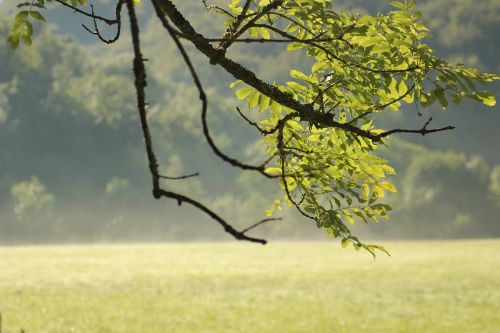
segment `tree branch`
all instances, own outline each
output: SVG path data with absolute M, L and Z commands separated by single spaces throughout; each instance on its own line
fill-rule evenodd
M 143 132 L 149 164 L 149 169 L 152 177 L 153 187 L 153 196 L 157 199 L 165 197 L 177 200 L 179 205 L 185 202 L 203 211 L 221 225 L 223 229 L 237 239 L 266 244 L 267 240 L 247 236 L 245 233 L 248 229 L 242 232 L 238 231 L 218 215 L 197 201 L 184 195 L 161 189 L 159 183 L 159 178 L 168 178 L 159 175 L 157 159 L 154 153 L 151 136 L 146 114 L 145 89 L 147 84 L 146 77 L 146 71 L 140 46 L 139 27 L 134 6 L 132 0 L 125 0 L 126 2 L 129 15 L 134 55 L 133 67 L 135 79 L 135 83 L 141 127 Z M 179 42 L 173 31 L 169 30 L 175 41 Z M 200 98 L 203 100 L 204 93 L 200 85 Z M 200 84 L 195 73 L 196 83 Z M 206 96 L 203 103 L 206 108 Z M 182 44 L 180 50 L 183 50 Z
M 185 175 L 176 177 L 172 177 L 168 176 L 158 175 L 159 178 L 169 180 L 180 180 L 194 177 L 199 176 L 199 173 L 192 173 L 194 174 Z
M 278 124 L 279 128 L 278 129 L 278 133 L 277 137 L 278 141 L 277 147 L 280 160 L 281 174 L 281 180 L 283 184 L 288 200 L 294 205 L 301 215 L 310 219 L 315 220 L 315 217 L 308 214 L 302 210 L 299 203 L 295 202 L 290 192 L 286 178 L 287 176 L 285 171 L 285 167 L 286 153 L 284 149 L 284 135 L 283 131 L 287 121 L 292 118 L 284 117 Z M 288 114 L 288 116 L 292 114 Z
M 157 192 L 158 198 L 162 196 L 169 198 L 174 199 L 178 201 L 179 205 L 185 202 L 197 208 L 205 213 L 220 224 L 224 229 L 228 233 L 236 239 L 259 243 L 264 245 L 268 242 L 264 239 L 261 239 L 252 237 L 245 235 L 246 230 L 240 232 L 235 229 L 221 217 L 205 206 L 197 201 L 183 195 L 161 189 L 158 189 Z
M 61 0 L 54 0 L 54 1 L 59 3 L 64 6 L 74 10 L 74 11 L 91 18 L 102 21 L 109 25 L 113 25 L 118 23 L 117 19 L 111 19 L 107 18 L 91 13 L 86 12 Z
M 250 19 L 241 29 L 237 30 L 241 24 L 251 2 L 252 1 L 247 0 L 245 4 L 241 15 L 238 16 L 236 20 L 234 25 L 228 28 L 223 38 L 224 39 L 216 48 L 219 52 L 219 54 L 224 54 L 228 47 L 246 31 L 254 25 L 256 21 L 272 10 L 278 8 L 282 3 L 283 5 L 284 0 L 276 0 L 272 1 L 267 5 L 257 14 Z M 216 59 L 211 59 L 211 63 L 214 64 L 216 63 Z
M 86 25 L 82 24 L 83 28 L 89 32 L 90 33 L 97 36 L 101 41 L 107 44 L 111 44 L 117 41 L 119 38 L 121 30 L 121 10 L 124 0 L 119 0 L 115 9 L 115 10 L 117 29 L 116 33 L 114 37 L 110 39 L 105 39 L 100 32 L 98 27 L 97 20 L 97 19 L 94 12 L 94 8 L 92 4 L 91 5 L 90 4 L 91 8 L 92 17 L 94 25 L 94 29 L 92 32 Z
M 198 75 L 188 55 L 176 34 L 174 30 L 164 16 L 163 16 L 160 8 L 155 1 L 152 1 L 156 12 L 164 27 L 168 32 L 176 45 L 182 57 L 188 68 L 199 93 L 199 99 L 201 100 L 202 104 L 201 116 L 202 120 L 203 133 L 209 145 L 215 154 L 223 160 L 233 166 L 246 170 L 252 170 L 257 171 L 269 179 L 273 177 L 265 172 L 265 166 L 256 166 L 243 163 L 225 154 L 217 147 L 210 134 L 207 119 L 208 101 L 204 90 Z
M 275 32 L 283 37 L 288 39 L 294 42 L 306 44 L 319 49 L 325 53 L 329 57 L 333 58 L 341 63 L 346 66 L 352 66 L 364 70 L 375 73 L 402 73 L 418 69 L 418 67 L 416 66 L 403 69 L 376 69 L 365 66 L 356 62 L 348 61 L 341 58 L 337 55 L 322 45 L 318 44 L 313 41 L 308 41 L 302 40 L 275 27 L 265 24 L 255 24 L 252 26 L 257 27 L 266 28 Z M 343 32 L 342 36 L 345 34 Z
M 248 227 L 241 231 L 241 233 L 245 233 L 256 227 L 260 225 L 268 222 L 282 220 L 281 218 L 266 218 L 254 224 L 249 227 Z
M 146 75 L 146 70 L 144 64 L 144 60 L 141 51 L 139 33 L 139 27 L 132 0 L 125 0 L 129 15 L 133 48 L 134 53 L 133 68 L 139 113 L 141 128 L 143 133 L 149 165 L 149 169 L 152 177 L 153 195 L 158 199 L 159 181 L 158 163 L 153 148 L 151 135 L 147 119 L 146 111 L 145 88 L 147 86 Z
M 425 124 L 422 128 L 417 130 L 405 129 L 395 129 L 384 132 L 377 135 L 376 136 L 378 140 L 379 140 L 390 135 L 397 133 L 410 133 L 421 134 L 423 137 L 427 134 L 438 132 L 455 129 L 455 127 L 453 126 L 448 126 L 440 128 L 432 129 L 427 129 L 427 127 L 433 119 L 432 116 Z
M 301 120 L 314 125 L 319 128 L 326 128 L 330 127 L 337 128 L 347 131 L 372 140 L 378 143 L 382 137 L 347 123 L 341 123 L 334 120 L 332 114 L 318 112 L 309 104 L 303 104 L 293 98 L 291 94 L 282 91 L 276 87 L 265 82 L 260 79 L 251 71 L 223 55 L 202 35 L 196 32 L 188 20 L 187 21 L 170 0 L 151 0 L 162 11 L 158 15 L 164 19 L 164 15 L 168 16 L 172 22 L 197 49 L 208 57 L 211 62 L 218 64 L 237 79 L 241 80 L 261 93 L 269 97 L 273 100 L 282 105 L 297 111 Z M 410 69 L 404 70 L 396 70 L 399 72 L 411 70 Z

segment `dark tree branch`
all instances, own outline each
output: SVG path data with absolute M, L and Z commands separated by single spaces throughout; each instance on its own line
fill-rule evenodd
M 260 133 L 264 135 L 269 134 L 268 131 L 265 130 L 260 127 L 257 123 L 252 121 L 247 117 L 243 114 L 239 107 L 236 107 L 236 109 L 240 116 L 250 125 L 256 128 Z
M 146 114 L 145 87 L 147 86 L 146 77 L 146 71 L 140 46 L 139 27 L 132 0 L 125 0 L 127 5 L 130 20 L 132 40 L 134 53 L 134 59 L 133 66 L 141 127 L 143 132 L 147 155 L 149 163 L 149 169 L 152 177 L 153 187 L 153 194 L 156 199 L 163 197 L 161 196 L 177 200 L 179 205 L 185 202 L 201 210 L 218 222 L 224 229 L 227 232 L 237 239 L 266 244 L 266 240 L 256 238 L 245 235 L 245 231 L 241 232 L 236 230 L 228 223 L 218 215 L 199 202 L 183 195 L 161 189 L 159 183 L 159 178 L 167 178 L 158 174 L 158 164 L 157 159 L 154 153 L 151 136 Z M 200 90 L 200 97 L 201 98 L 205 109 L 207 104 L 205 95 L 195 71 L 193 77 Z M 175 36 L 175 32 L 167 28 L 171 26 L 165 21 L 167 29 L 176 43 L 183 56 L 187 56 L 179 41 Z M 185 58 L 188 66 L 194 70 L 189 58 Z
M 315 220 L 319 219 L 305 212 L 301 206 L 309 192 L 304 193 L 298 185 L 301 197 L 299 202 L 294 200 L 286 178 L 292 178 L 295 182 L 304 181 L 312 174 L 285 174 L 285 164 L 288 155 L 303 157 L 300 153 L 311 154 L 315 152 L 295 147 L 286 147 L 291 138 L 285 144 L 284 131 L 287 122 L 295 118 L 317 128 L 336 128 L 371 140 L 376 143 L 382 142 L 382 139 L 396 133 L 412 133 L 424 135 L 431 133 L 454 129 L 453 126 L 431 129 L 427 129 L 433 118 L 427 121 L 421 129 L 393 129 L 377 134 L 352 125 L 357 120 L 377 110 L 391 105 L 403 99 L 415 88 L 415 84 L 404 94 L 389 102 L 381 105 L 374 105 L 374 109 L 361 114 L 347 123 L 335 121 L 333 114 L 324 112 L 323 94 L 342 80 L 337 80 L 320 91 L 312 103 L 305 104 L 295 99 L 293 95 L 282 91 L 276 86 L 267 83 L 259 78 L 251 71 L 241 65 L 226 57 L 225 52 L 234 42 L 252 42 L 303 43 L 320 50 L 332 61 L 337 61 L 348 67 L 353 67 L 374 73 L 396 74 L 418 70 L 418 64 L 404 69 L 380 69 L 368 67 L 362 64 L 341 58 L 330 48 L 321 44 L 337 40 L 350 44 L 342 38 L 355 26 L 347 27 L 340 36 L 332 38 L 322 38 L 323 33 L 307 39 L 300 39 L 275 27 L 269 15 L 282 17 L 310 32 L 306 26 L 284 15 L 273 11 L 283 4 L 285 0 L 272 0 L 258 12 L 247 14 L 254 0 L 245 0 L 241 14 L 235 17 L 229 13 L 235 20 L 220 39 L 208 39 L 198 33 L 177 9 L 171 0 L 152 0 L 156 14 L 171 37 L 189 70 L 199 94 L 201 105 L 201 117 L 204 135 L 213 152 L 224 161 L 243 170 L 254 170 L 269 178 L 281 178 L 288 199 L 303 216 Z M 195 68 L 179 38 L 186 38 L 202 53 L 207 57 L 210 63 L 218 65 L 238 79 L 244 82 L 272 100 L 292 110 L 281 119 L 274 128 L 264 129 L 248 118 L 237 108 L 238 113 L 247 123 L 256 128 L 264 135 L 277 135 L 277 151 L 259 166 L 245 164 L 221 152 L 211 137 L 207 121 L 208 102 L 207 97 Z M 153 196 L 157 199 L 164 197 L 176 200 L 179 205 L 185 202 L 199 209 L 219 223 L 225 231 L 237 239 L 266 244 L 266 240 L 247 236 L 247 232 L 265 223 L 282 218 L 266 218 L 239 232 L 225 220 L 201 203 L 187 196 L 161 189 L 159 179 L 178 180 L 198 176 L 198 173 L 175 177 L 160 175 L 158 171 L 159 166 L 153 147 L 152 138 L 146 113 L 146 70 L 141 50 L 139 26 L 133 0 L 119 0 L 115 8 L 116 19 L 112 20 L 96 15 L 92 4 L 90 14 L 61 0 L 55 1 L 93 20 L 94 32 L 84 25 L 85 29 L 106 43 L 113 43 L 119 38 L 121 27 L 121 6 L 126 2 L 130 23 L 134 55 L 133 68 L 139 117 L 145 144 L 150 173 L 152 178 Z M 239 38 L 252 27 L 269 29 L 285 39 L 269 39 Z M 105 39 L 99 31 L 98 20 L 110 25 L 118 24 L 115 38 Z M 265 173 L 265 165 L 277 156 L 281 167 L 281 174 L 276 176 Z M 268 18 L 269 24 L 256 23 L 264 16 Z M 349 239 L 357 240 L 346 228 Z M 321 105 L 318 110 L 314 108 L 319 99 Z M 218 42 L 218 46 L 213 46 L 211 42 Z M 329 165 L 316 169 L 321 171 Z M 170 24 L 171 22 L 179 31 Z
M 109 39 L 104 38 L 100 32 L 98 26 L 96 17 L 94 12 L 94 8 L 92 4 L 91 6 L 90 4 L 91 8 L 92 17 L 94 25 L 94 29 L 92 32 L 86 25 L 82 24 L 83 28 L 89 32 L 90 33 L 97 36 L 101 41 L 107 44 L 111 44 L 117 41 L 119 38 L 121 30 L 121 11 L 122 5 L 124 0 L 119 0 L 115 9 L 115 10 L 117 29 L 115 36 L 113 38 Z
M 170 0 L 153 0 L 158 6 L 164 14 L 166 14 L 184 35 L 188 39 L 193 43 L 196 48 L 204 54 L 212 61 L 214 61 L 237 79 L 239 79 L 251 86 L 261 93 L 269 97 L 276 102 L 299 112 L 301 120 L 317 124 L 321 124 L 327 127 L 334 127 L 352 131 L 362 136 L 370 138 L 375 136 L 369 132 L 362 130 L 354 126 L 338 123 L 330 116 L 316 112 L 311 105 L 305 105 L 295 100 L 291 94 L 283 92 L 276 87 L 265 82 L 258 78 L 254 73 L 223 55 L 221 56 L 217 50 L 200 34 L 196 32 L 189 22 L 180 13 Z
M 381 105 L 377 106 L 376 109 L 380 109 L 380 110 L 402 100 L 407 96 L 413 91 L 415 87 L 415 83 L 413 83 L 411 87 L 403 94 L 397 98 L 391 101 Z
M 160 8 L 154 0 L 152 2 L 158 17 L 161 21 L 164 27 L 168 32 L 176 45 L 180 53 L 190 72 L 199 93 L 199 99 L 201 100 L 202 104 L 201 116 L 202 120 L 203 133 L 209 145 L 215 154 L 223 160 L 233 166 L 246 170 L 252 170 L 257 171 L 268 178 L 272 178 L 272 176 L 266 173 L 264 166 L 256 166 L 243 163 L 225 154 L 217 147 L 210 134 L 207 119 L 208 103 L 206 95 L 198 75 L 188 55 L 176 34 L 174 29 L 170 25 L 166 18 L 162 13 Z
M 163 190 L 164 189 L 158 189 L 158 195 L 159 197 L 163 196 L 169 198 L 177 200 L 179 204 L 185 202 L 197 208 L 205 213 L 220 224 L 224 229 L 228 233 L 236 239 L 259 243 L 264 245 L 268 242 L 266 240 L 252 237 L 245 235 L 245 231 L 238 231 L 218 215 L 208 208 L 202 204 L 186 196 L 172 192 Z
M 281 218 L 266 218 L 256 223 L 241 231 L 241 233 L 245 233 L 258 226 L 268 222 L 282 220 Z
M 284 128 L 287 122 L 290 118 L 285 117 L 279 122 L 278 126 L 278 133 L 277 137 L 278 141 L 277 148 L 279 153 L 281 172 L 281 180 L 285 190 L 288 200 L 294 205 L 301 215 L 310 219 L 315 220 L 315 217 L 308 214 L 302 210 L 299 203 L 295 202 L 290 192 L 286 178 L 287 176 L 285 171 L 285 167 L 286 153 L 284 149 Z M 288 114 L 288 116 L 292 114 Z
M 296 20 L 288 16 L 278 12 L 271 11 L 270 13 L 269 11 L 269 15 L 272 15 L 280 17 L 300 27 L 312 35 L 314 35 L 314 34 L 308 27 Z
M 421 134 L 423 137 L 427 134 L 444 131 L 448 130 L 452 130 L 456 127 L 452 126 L 448 126 L 440 128 L 432 129 L 427 129 L 428 126 L 433 119 L 432 116 L 425 124 L 422 128 L 417 130 L 405 129 L 395 129 L 384 132 L 377 135 L 378 139 L 379 140 L 390 135 L 397 133 L 410 133 Z
M 259 38 L 240 38 L 232 41 L 234 43 L 290 43 L 297 42 L 301 43 L 318 42 L 330 42 L 336 40 L 335 38 L 318 38 L 314 37 L 316 38 L 291 40 L 287 39 L 277 39 L 269 38 L 271 39 Z M 221 42 L 225 40 L 222 38 L 207 38 L 207 41 L 212 42 Z M 184 37 L 182 34 L 180 37 Z
M 54 1 L 59 3 L 64 6 L 74 10 L 74 11 L 91 18 L 102 21 L 109 25 L 113 25 L 118 23 L 117 19 L 111 19 L 107 18 L 91 13 L 86 12 L 61 0 L 54 0 Z
M 235 16 L 231 13 L 225 9 L 219 6 L 213 5 L 208 5 L 206 2 L 206 0 L 202 0 L 202 2 L 205 7 L 207 11 L 214 9 L 215 9 L 225 14 L 230 17 L 235 18 Z
M 308 41 L 302 40 L 275 27 L 265 24 L 255 24 L 252 26 L 257 27 L 266 28 L 273 31 L 278 34 L 285 38 L 289 39 L 291 41 L 299 43 L 303 43 L 319 49 L 324 52 L 327 56 L 336 60 L 348 67 L 352 66 L 363 70 L 375 73 L 380 73 L 391 74 L 402 73 L 406 72 L 413 71 L 420 67 L 415 66 L 402 69 L 376 69 L 365 66 L 356 62 L 352 62 L 341 58 L 337 55 L 322 45 L 318 44 L 313 41 Z
M 271 155 L 265 160 L 261 163 L 261 166 L 265 167 L 268 163 L 272 161 L 278 154 L 277 150 L 276 152 Z M 276 178 L 274 175 L 273 178 Z
M 146 113 L 145 87 L 147 86 L 146 75 L 146 71 L 144 63 L 144 59 L 142 55 L 140 46 L 139 27 L 134 6 L 132 0 L 125 0 L 129 15 L 133 48 L 134 54 L 133 67 L 139 114 L 141 127 L 143 134 L 149 165 L 149 169 L 152 177 L 153 193 L 154 197 L 158 199 L 159 181 L 158 163 L 153 149 L 152 140 Z
M 225 42 L 232 37 L 235 31 L 239 28 L 243 21 L 246 17 L 246 14 L 251 4 L 252 0 L 246 0 L 241 12 L 236 18 L 235 22 L 227 28 L 224 34 L 221 42 Z
M 272 1 L 267 5 L 257 14 L 252 17 L 241 29 L 237 30 L 242 23 L 243 18 L 247 11 L 251 1 L 247 0 L 244 7 L 242 12 L 242 16 L 238 16 L 234 26 L 231 26 L 226 32 L 224 39 L 217 47 L 220 53 L 224 53 L 229 48 L 231 44 L 250 28 L 254 26 L 256 21 L 257 21 L 272 10 L 278 8 L 282 3 L 283 5 L 284 0 L 276 0 Z M 213 59 L 210 63 L 215 63 Z
M 414 89 L 415 87 L 415 83 L 413 83 L 411 87 L 407 90 L 407 92 L 400 96 L 398 98 L 384 104 L 380 105 L 376 107 L 372 110 L 367 111 L 352 119 L 349 123 L 350 124 L 354 123 L 358 120 L 365 117 L 370 114 L 371 114 L 377 110 L 383 110 L 384 108 L 389 106 L 395 103 L 400 101 L 410 94 Z
M 340 79 L 333 82 L 326 87 L 318 93 L 318 94 L 315 99 L 312 103 L 313 104 L 315 104 L 318 100 L 322 100 L 323 99 L 323 95 L 329 90 L 339 83 L 342 82 L 342 79 Z
M 380 142 L 384 136 L 375 134 L 371 132 L 352 125 L 348 123 L 341 123 L 335 120 L 331 114 L 318 112 L 309 104 L 303 104 L 293 98 L 291 94 L 283 92 L 276 87 L 261 80 L 251 71 L 223 55 L 202 35 L 196 32 L 188 20 L 187 21 L 170 0 L 152 0 L 161 11 L 158 17 L 168 16 L 186 38 L 191 41 L 198 50 L 207 56 L 210 61 L 221 66 L 223 68 L 237 79 L 241 80 L 261 93 L 269 97 L 273 100 L 282 105 L 297 111 L 301 121 L 307 122 L 319 128 L 327 128 L 332 127 L 356 134 L 359 136 L 370 139 L 375 142 Z M 404 72 L 412 70 L 411 68 L 400 70 L 394 70 L 394 72 Z M 380 70 L 376 72 L 387 72 L 387 70 Z
M 181 180 L 185 179 L 199 176 L 199 173 L 194 173 L 192 174 L 175 177 L 172 177 L 168 176 L 158 175 L 159 178 L 169 180 Z

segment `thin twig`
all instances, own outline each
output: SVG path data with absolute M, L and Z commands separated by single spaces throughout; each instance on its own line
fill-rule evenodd
M 115 18 L 114 20 L 97 15 L 89 13 L 86 12 L 61 0 L 53 0 L 64 6 L 74 10 L 74 11 L 79 13 L 85 16 L 102 21 L 108 24 L 108 25 L 112 25 L 117 24 L 117 20 Z
M 89 29 L 86 25 L 82 24 L 83 28 L 89 32 L 90 33 L 97 36 L 101 41 L 107 44 L 111 44 L 117 41 L 119 38 L 121 30 L 121 10 L 124 0 L 119 0 L 115 9 L 116 21 L 117 26 L 117 30 L 114 37 L 110 39 L 107 39 L 103 37 L 99 30 L 96 17 L 94 12 L 94 8 L 92 4 L 91 5 L 90 4 L 91 8 L 92 17 L 94 25 L 94 29 L 93 31 Z
M 289 119 L 288 120 L 285 116 L 279 124 L 278 134 L 277 137 L 278 141 L 277 148 L 279 152 L 280 163 L 281 167 L 281 180 L 285 190 L 288 200 L 294 205 L 301 215 L 310 219 L 316 220 L 315 218 L 303 211 L 299 204 L 295 202 L 290 192 L 286 178 L 287 176 L 285 172 L 285 166 L 286 154 L 284 150 L 284 140 L 283 133 L 286 123 Z
M 396 133 L 410 133 L 421 134 L 423 137 L 427 134 L 438 132 L 455 129 L 455 127 L 453 126 L 448 126 L 440 128 L 432 129 L 427 129 L 427 127 L 433 119 L 432 116 L 425 124 L 422 128 L 417 130 L 405 129 L 395 129 L 384 132 L 376 136 L 378 140 L 393 134 Z
M 218 49 L 224 51 L 232 44 L 234 40 L 238 39 L 243 33 L 252 27 L 255 26 L 255 22 L 271 11 L 277 8 L 283 4 L 284 0 L 274 0 L 262 8 L 262 9 L 258 14 L 254 16 L 240 29 L 230 36 L 226 41 L 222 42 Z
M 266 218 L 256 223 L 241 231 L 243 234 L 260 225 L 271 221 L 275 221 L 282 220 L 282 218 Z
M 257 123 L 252 121 L 247 117 L 243 114 L 239 107 L 236 107 L 236 109 L 240 116 L 249 124 L 254 127 L 262 134 L 268 134 L 266 130 L 262 129 Z
M 157 176 L 162 179 L 173 180 L 180 180 L 195 177 L 199 176 L 199 175 L 198 171 L 197 173 L 175 177 L 159 175 Z

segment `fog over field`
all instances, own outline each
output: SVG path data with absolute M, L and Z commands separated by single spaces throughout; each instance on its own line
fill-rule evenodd
M 427 332 L 496 333 L 500 324 L 498 309 L 500 302 L 500 257 L 496 254 L 500 249 L 500 241 L 484 240 L 480 241 L 415 242 L 386 242 L 392 257 L 379 256 L 375 262 L 369 253 L 343 249 L 330 242 L 275 242 L 263 247 L 245 243 L 211 243 L 185 244 L 0 247 L 3 266 L 0 270 L 0 309 L 3 313 L 4 332 L 72 332 L 76 333 L 159 332 L 249 332 L 290 333 L 365 332 L 369 333 L 404 332 Z

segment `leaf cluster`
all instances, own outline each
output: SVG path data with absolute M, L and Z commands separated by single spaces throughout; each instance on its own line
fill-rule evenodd
M 311 105 L 319 113 L 328 114 L 336 123 L 353 125 L 374 135 L 384 133 L 383 129 L 375 127 L 373 114 L 400 111 L 404 104 L 417 104 L 424 108 L 438 103 L 445 109 L 451 101 L 457 105 L 464 98 L 470 98 L 491 106 L 495 105 L 495 98 L 490 92 L 478 90 L 477 86 L 500 79 L 498 75 L 481 73 L 475 69 L 448 62 L 434 55 L 433 51 L 424 41 L 430 31 L 421 19 L 421 13 L 415 10 L 415 1 L 394 1 L 390 3 L 395 9 L 384 15 L 380 13 L 374 16 L 332 10 L 330 1 L 322 0 L 285 1 L 276 12 L 270 12 L 255 23 L 258 28 L 248 31 L 248 35 L 269 40 L 282 37 L 289 40 L 288 51 L 301 51 L 314 61 L 309 73 L 304 73 L 294 69 L 290 71 L 291 80 L 277 87 L 304 105 Z M 388 217 L 391 207 L 382 201 L 386 192 L 396 192 L 396 188 L 387 176 L 396 173 L 386 160 L 376 156 L 377 142 L 354 132 L 303 121 L 294 110 L 283 106 L 250 86 L 240 86 L 240 81 L 232 84 L 238 99 L 246 101 L 249 108 L 265 115 L 258 125 L 265 135 L 263 141 L 270 156 L 276 156 L 275 165 L 265 171 L 280 176 L 284 196 L 276 200 L 268 211 L 269 216 L 282 204 L 296 207 L 303 215 L 315 220 L 317 226 L 333 237 L 341 237 L 343 246 L 352 243 L 357 248 L 364 248 L 372 252 L 376 247 L 364 244 L 352 234 L 348 225 L 358 220 L 366 223 Z M 230 26 L 243 9 L 236 0 L 228 6 L 234 17 L 225 22 Z M 257 12 L 269 2 L 262 1 L 254 8 Z M 250 18 L 254 12 L 248 11 Z

